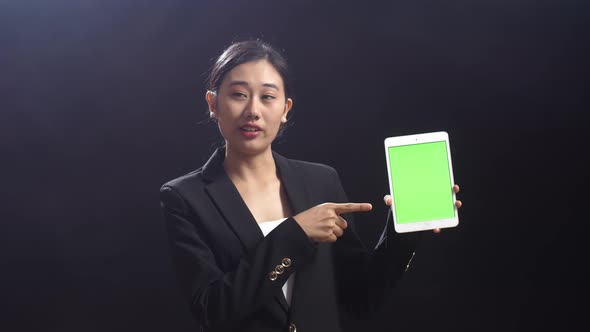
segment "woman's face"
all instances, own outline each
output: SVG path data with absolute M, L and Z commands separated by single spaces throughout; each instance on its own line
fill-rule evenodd
M 208 91 L 206 97 L 212 116 L 216 118 L 221 133 L 225 139 L 228 151 L 233 151 L 248 155 L 252 155 L 267 151 L 277 134 L 281 124 L 287 121 L 287 114 L 292 106 L 292 99 L 286 99 L 282 77 L 267 60 L 260 60 L 240 64 L 227 73 L 215 95 Z

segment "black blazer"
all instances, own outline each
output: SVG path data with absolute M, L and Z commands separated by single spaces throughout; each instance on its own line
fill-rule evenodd
M 172 258 L 180 288 L 203 331 L 287 331 L 312 332 L 341 331 L 341 314 L 347 313 L 365 316 L 381 304 L 384 297 L 407 268 L 413 255 L 417 234 L 399 235 L 386 226 L 376 250 L 367 250 L 354 232 L 353 215 L 343 215 L 350 225 L 335 243 L 313 243 L 291 216 L 265 237 L 223 167 L 225 149 L 218 149 L 202 168 L 164 184 L 160 191 L 160 200 L 168 234 Z M 273 151 L 274 159 L 294 214 L 325 202 L 348 202 L 338 175 L 333 168 L 325 165 L 287 159 Z M 297 271 L 290 306 L 286 301 L 282 292 L 282 286 L 291 274 Z

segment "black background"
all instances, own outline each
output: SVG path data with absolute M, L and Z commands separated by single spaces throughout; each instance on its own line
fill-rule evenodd
M 263 38 L 285 52 L 294 75 L 294 107 L 289 128 L 273 147 L 288 157 L 326 163 L 337 167 L 351 200 L 373 202 L 375 210 L 357 217 L 362 237 L 370 244 L 374 243 L 387 211 L 380 201 L 387 190 L 383 139 L 388 136 L 440 130 L 449 131 L 456 182 L 461 185 L 460 227 L 428 235 L 391 301 L 375 322 L 350 322 L 351 330 L 398 331 L 477 331 L 567 330 L 584 321 L 585 279 L 582 269 L 588 260 L 583 252 L 588 159 L 587 86 L 589 14 L 587 1 L 480 0 L 362 1 L 119 1 L 5 1 L 0 1 L 0 131 L 2 195 L 1 307 L 3 324 L 24 331 L 193 331 L 195 326 L 175 287 L 159 210 L 158 189 L 163 182 L 201 166 L 221 139 L 214 124 L 207 122 L 204 78 L 213 58 L 231 42 L 245 38 Z

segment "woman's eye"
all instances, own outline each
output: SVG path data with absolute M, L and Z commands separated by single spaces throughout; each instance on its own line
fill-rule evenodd
M 263 95 L 262 99 L 267 100 L 271 100 L 276 98 L 272 95 Z
M 231 95 L 234 97 L 239 98 L 246 98 L 246 95 L 243 93 L 239 92 L 235 92 Z

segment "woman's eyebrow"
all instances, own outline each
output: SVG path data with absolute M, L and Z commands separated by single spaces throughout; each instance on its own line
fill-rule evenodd
M 229 84 L 229 86 L 242 85 L 248 86 L 248 83 L 245 81 L 231 81 Z
M 280 90 L 278 86 L 276 84 L 270 83 L 264 83 L 263 85 L 264 87 L 268 87 L 273 88 L 277 90 Z
M 249 85 L 247 81 L 231 81 L 229 84 L 229 86 L 235 86 L 240 85 L 248 87 Z M 263 83 L 262 86 L 272 88 L 277 90 L 280 91 L 280 89 L 276 84 L 272 83 Z

